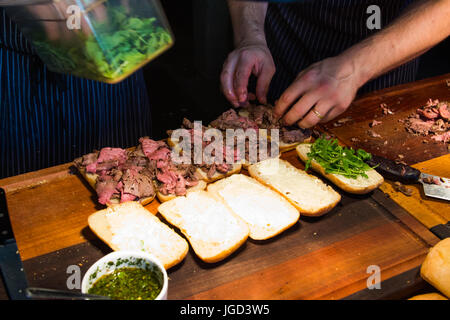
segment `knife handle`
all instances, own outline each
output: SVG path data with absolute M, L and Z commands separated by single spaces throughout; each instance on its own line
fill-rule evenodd
M 406 184 L 413 184 L 418 182 L 420 178 L 421 172 L 418 170 L 407 165 L 401 164 L 391 160 L 381 157 L 372 154 L 372 159 L 365 162 L 372 167 L 376 167 L 375 170 L 379 172 L 382 176 L 390 180 L 397 181 Z

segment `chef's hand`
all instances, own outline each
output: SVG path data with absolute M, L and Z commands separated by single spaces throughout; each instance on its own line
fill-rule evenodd
M 224 64 L 221 75 L 222 90 L 226 98 L 236 107 L 247 105 L 249 100 L 248 85 L 251 74 L 255 75 L 257 79 L 256 88 L 256 97 L 260 103 L 267 104 L 267 94 L 270 82 L 275 72 L 275 65 L 271 54 L 266 44 L 258 43 L 250 43 L 244 44 L 237 48 L 229 54 Z
M 300 73 L 295 80 L 284 92 L 276 103 L 274 110 L 274 114 L 278 119 L 281 118 L 286 125 L 294 125 L 296 122 L 299 127 L 305 128 L 309 128 L 320 122 L 327 122 L 344 112 L 349 106 L 353 100 L 360 86 L 360 82 L 357 75 L 353 62 L 345 57 L 336 56 L 338 57 L 329 58 L 312 65 Z

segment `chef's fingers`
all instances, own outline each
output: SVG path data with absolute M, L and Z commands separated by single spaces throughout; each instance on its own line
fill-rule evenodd
M 247 102 L 248 96 L 248 84 L 250 76 L 255 65 L 255 61 L 244 54 L 242 54 L 239 59 L 238 63 L 237 63 L 233 81 L 234 91 L 239 103 L 243 103 Z
M 299 121 L 298 120 L 297 125 L 301 128 L 310 128 L 314 126 L 320 122 L 322 122 L 327 118 L 329 113 L 333 111 L 334 102 L 330 100 L 320 100 L 314 107 L 310 109 L 308 113 Z
M 341 106 L 334 106 L 326 115 L 320 122 L 323 123 L 329 122 L 330 121 L 342 114 L 342 113 L 346 111 L 346 108 L 344 108 Z
M 224 64 L 220 78 L 221 80 L 222 91 L 227 99 L 233 106 L 238 107 L 239 105 L 238 99 L 235 93 L 233 83 L 234 79 L 235 69 L 238 59 L 232 52 L 226 60 Z
M 300 98 L 288 112 L 284 115 L 283 120 L 286 125 L 292 125 L 301 120 L 318 101 L 326 97 L 328 93 L 329 88 L 329 84 L 322 84 L 314 89 L 307 92 Z
M 316 76 L 314 72 L 301 72 L 297 78 L 283 93 L 278 100 L 273 110 L 274 116 L 278 119 L 282 117 L 293 103 L 299 99 L 304 93 L 314 85 L 314 80 L 315 76 Z M 293 121 L 294 124 L 297 121 Z
M 259 102 L 263 104 L 267 104 L 267 95 L 269 88 L 270 83 L 275 73 L 275 66 L 272 64 L 264 64 L 262 67 L 261 71 L 257 76 L 256 92 L 256 96 Z

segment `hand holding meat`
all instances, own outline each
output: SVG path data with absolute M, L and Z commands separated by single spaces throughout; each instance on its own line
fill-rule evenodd
M 286 125 L 293 125 L 297 123 L 299 127 L 306 128 L 310 128 L 320 122 L 326 122 L 336 117 L 342 113 L 347 109 L 354 98 L 360 86 L 360 82 L 352 62 L 344 57 L 335 57 L 324 60 L 313 65 L 300 73 L 294 82 L 285 91 L 275 105 L 274 113 L 276 117 L 281 118 Z

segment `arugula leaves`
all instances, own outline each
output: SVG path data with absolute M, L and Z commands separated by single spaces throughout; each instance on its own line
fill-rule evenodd
M 92 22 L 92 33 L 88 35 L 78 31 L 75 39 L 69 42 L 57 41 L 48 41 L 44 35 L 40 35 L 33 41 L 38 53 L 51 69 L 58 72 L 71 73 L 84 77 L 107 82 L 132 72 L 174 41 L 169 32 L 159 25 L 156 18 L 140 18 L 127 15 L 124 7 L 107 7 L 107 20 L 102 22 Z
M 316 140 L 311 146 L 311 150 L 308 154 L 308 159 L 305 165 L 305 172 L 310 168 L 312 160 L 316 161 L 324 168 L 326 173 L 340 174 L 348 178 L 356 179 L 359 175 L 368 178 L 366 171 L 373 169 L 364 162 L 372 158 L 371 154 L 361 149 L 355 150 L 351 148 L 340 146 L 337 139 L 326 139 L 322 137 Z

